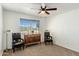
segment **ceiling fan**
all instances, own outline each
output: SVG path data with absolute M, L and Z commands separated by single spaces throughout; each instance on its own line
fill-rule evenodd
M 47 8 L 47 6 L 43 3 L 42 3 L 39 14 L 41 13 L 45 14 L 44 13 L 48 15 L 51 14 L 47 11 L 49 11 L 57 10 L 57 8 Z

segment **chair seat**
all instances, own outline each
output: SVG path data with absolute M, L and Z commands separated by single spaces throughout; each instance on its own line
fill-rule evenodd
M 48 42 L 51 42 L 53 40 L 49 39 L 44 41 Z
M 24 43 L 23 40 L 22 42 L 18 42 L 13 45 L 18 45 Z

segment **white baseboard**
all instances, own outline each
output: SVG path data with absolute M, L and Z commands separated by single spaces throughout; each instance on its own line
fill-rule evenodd
M 79 54 L 79 51 L 75 49 L 62 45 L 55 43 L 53 43 L 64 48 L 71 50 L 75 52 L 78 52 Z

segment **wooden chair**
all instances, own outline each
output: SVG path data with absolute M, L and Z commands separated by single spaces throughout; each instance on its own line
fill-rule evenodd
M 44 32 L 44 40 L 45 44 L 49 43 L 53 44 L 52 36 L 50 36 L 50 32 Z
M 21 39 L 21 34 L 19 33 L 12 33 L 12 46 L 13 52 L 15 52 L 15 48 L 19 48 L 23 47 L 24 50 L 24 41 L 25 40 Z

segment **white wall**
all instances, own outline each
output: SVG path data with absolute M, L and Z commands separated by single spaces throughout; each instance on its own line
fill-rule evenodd
M 41 34 L 43 34 L 44 29 L 45 29 L 43 25 L 45 24 L 44 19 L 45 18 L 43 18 L 32 16 L 29 15 L 16 12 L 4 10 L 4 14 L 3 12 L 4 16 L 3 14 L 4 20 L 4 32 L 7 30 L 8 29 L 12 31 L 10 32 L 20 32 L 20 18 L 31 19 L 40 20 L 40 24 Z M 6 34 L 4 33 L 4 36 L 5 36 L 3 42 L 3 49 L 6 49 Z M 11 48 L 11 44 L 10 41 L 11 43 L 11 38 L 9 38 L 8 41 L 9 41 L 8 48 Z M 43 35 L 40 37 L 42 38 L 41 41 L 43 41 Z
M 66 48 L 68 48 L 75 51 L 79 52 L 79 10 L 74 10 L 63 14 L 57 15 L 58 16 L 48 18 L 47 24 L 48 22 L 47 29 L 51 30 L 50 31 L 54 36 L 54 43 L 58 45 L 62 46 Z
M 2 55 L 2 36 L 3 30 L 2 32 L 3 28 L 3 12 L 2 14 L 3 10 L 2 12 L 2 6 L 0 4 L 0 55 Z
M 40 25 L 41 29 L 40 27 L 41 33 L 41 42 L 44 42 L 44 32 L 46 29 L 46 18 L 42 18 L 40 22 Z

